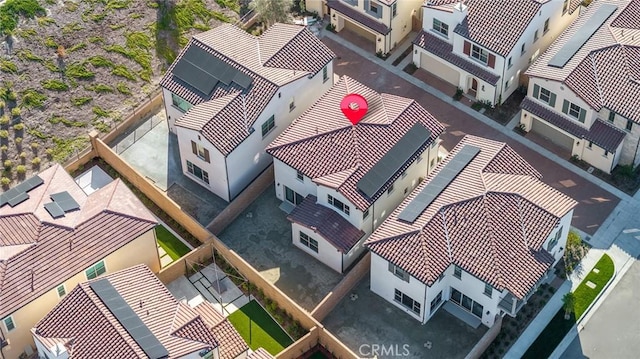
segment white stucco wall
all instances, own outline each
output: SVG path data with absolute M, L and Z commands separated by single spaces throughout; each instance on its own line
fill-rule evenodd
M 301 250 L 320 261 L 332 269 L 339 273 L 342 273 L 342 253 L 339 251 L 330 243 L 321 236 L 310 229 L 302 226 L 296 223 L 292 223 L 292 243 Z M 301 231 L 318 242 L 318 253 L 300 243 L 300 231 Z
M 285 201 L 285 186 L 291 189 L 304 197 L 311 195 L 317 196 L 317 186 L 309 177 L 304 176 L 303 182 L 297 179 L 297 171 L 291 167 L 279 160 L 274 158 L 274 174 L 275 180 L 274 186 L 276 194 L 276 197 L 282 201 Z
M 173 105 L 171 92 L 164 88 L 162 88 L 162 91 L 165 111 L 170 131 L 176 134 L 175 121 L 185 113 Z

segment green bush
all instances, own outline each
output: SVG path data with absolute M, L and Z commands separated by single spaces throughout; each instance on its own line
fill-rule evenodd
M 11 114 L 13 117 L 17 117 L 21 115 L 21 108 L 19 107 L 15 107 L 11 110 Z
M 96 36 L 92 37 L 89 37 L 87 40 L 88 42 L 93 43 L 104 43 L 104 39 L 101 37 Z
M 18 69 L 16 64 L 13 62 L 9 60 L 1 59 L 0 57 L 0 71 L 8 73 L 16 73 Z
M 92 101 L 94 99 L 91 97 L 80 97 L 76 98 L 71 98 L 71 102 L 73 105 L 78 107 L 83 105 L 87 103 Z
M 77 22 L 72 22 L 74 23 L 70 23 L 64 26 L 62 29 L 63 34 L 67 35 L 73 32 L 79 31 L 84 29 L 82 25 L 81 24 Z
M 5 125 L 9 123 L 10 119 L 8 114 L 4 114 L 3 116 L 0 116 L 0 125 Z
M 127 25 L 123 23 L 120 24 L 113 24 L 109 25 L 109 28 L 113 31 L 123 28 Z
M 32 164 L 32 165 L 36 166 L 40 165 L 41 161 L 42 160 L 38 157 L 34 157 L 31 162 Z
M 111 86 L 103 84 L 96 84 L 94 85 L 86 86 L 85 88 L 86 90 L 93 91 L 99 93 L 110 93 L 114 92 L 114 90 Z
M 128 69 L 128 68 L 122 65 L 117 65 L 113 68 L 112 73 L 113 75 L 126 78 L 132 81 L 136 81 L 137 79 L 136 74 Z
M 20 59 L 23 60 L 40 62 L 44 61 L 42 60 L 44 59 L 32 53 L 30 50 L 26 49 L 21 49 L 16 52 L 16 56 Z
M 13 126 L 14 131 L 22 131 L 24 128 L 25 127 L 23 123 L 18 123 Z
M 70 53 L 71 53 L 78 50 L 86 48 L 87 46 L 86 44 L 81 42 L 67 49 L 67 52 Z
M 110 126 L 106 123 L 103 121 L 97 121 L 93 123 L 94 127 L 99 131 L 104 133 L 108 133 L 110 130 Z
M 117 91 L 125 95 L 131 95 L 132 93 L 128 86 L 122 82 L 121 82 L 116 85 L 116 87 Z
M 144 32 L 138 31 L 136 32 L 130 32 L 125 34 L 126 42 L 126 46 L 131 49 L 139 48 L 149 50 L 153 47 L 152 39 Z
M 51 60 L 49 59 L 45 60 L 42 63 L 46 68 L 52 72 L 56 73 L 60 71 L 59 67 Z
M 83 122 L 77 121 L 73 121 L 69 120 L 62 116 L 55 115 L 48 120 L 51 124 L 56 124 L 61 123 L 66 126 L 69 127 L 86 127 L 87 124 Z
M 39 26 L 47 26 L 51 24 L 55 24 L 56 23 L 54 19 L 49 17 L 38 17 L 37 20 Z
M 68 77 L 80 79 L 92 79 L 95 75 L 95 73 L 91 71 L 86 68 L 84 63 L 75 62 L 75 63 L 68 64 L 66 68 L 65 73 Z
M 7 186 L 11 183 L 11 179 L 7 177 L 4 177 L 4 176 L 0 178 L 0 182 L 3 186 Z
M 0 138 L 8 138 L 9 133 L 8 132 L 7 130 L 0 130 Z
M 92 111 L 96 116 L 97 118 L 106 117 L 106 118 L 110 117 L 110 112 L 106 110 L 105 110 L 98 106 L 94 106 L 92 109 Z
M 64 2 L 64 7 L 66 11 L 71 12 L 75 12 L 79 6 L 78 2 L 70 1 L 69 0 Z
M 109 0 L 106 6 L 107 11 L 108 10 L 113 9 L 123 9 L 128 8 L 132 1 L 133 0 Z
M 3 164 L 6 171 L 7 170 L 8 170 L 13 167 L 13 163 L 12 161 L 7 159 L 8 160 L 5 160 Z
M 0 34 L 6 34 L 12 31 L 17 27 L 19 15 L 29 18 L 33 18 L 37 15 L 45 15 L 45 9 L 39 5 L 38 0 L 7 0 L 0 7 Z
M 114 67 L 115 65 L 112 61 L 104 57 L 105 56 L 95 55 L 97 56 L 92 56 L 87 59 L 86 61 L 96 67 Z
M 18 165 L 16 168 L 17 173 L 20 174 L 24 174 L 26 171 L 26 167 L 23 165 Z
M 43 41 L 44 46 L 57 49 L 58 48 L 58 44 L 57 43 L 53 38 L 54 37 L 48 36 L 50 37 L 45 38 L 44 43 Z
M 41 108 L 48 97 L 44 94 L 37 91 L 33 89 L 27 89 L 21 93 L 21 106 L 28 108 Z
M 46 89 L 54 91 L 67 91 L 70 87 L 65 83 L 59 80 L 55 79 L 48 79 L 50 80 L 45 80 L 41 81 L 41 85 Z

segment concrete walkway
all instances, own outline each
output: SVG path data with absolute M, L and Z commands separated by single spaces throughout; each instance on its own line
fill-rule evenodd
M 392 64 L 397 58 L 401 56 L 404 51 L 408 48 L 413 46 L 412 41 L 417 37 L 418 33 L 414 31 L 410 32 L 396 48 L 393 52 L 385 61 L 387 63 Z M 411 52 L 406 58 L 412 58 Z M 402 69 L 403 67 L 397 66 Z M 404 59 L 402 62 L 405 63 Z

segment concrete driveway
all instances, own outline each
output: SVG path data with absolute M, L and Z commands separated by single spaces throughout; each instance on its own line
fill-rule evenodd
M 638 285 L 640 281 L 640 264 L 637 260 L 629 269 L 586 324 L 584 328 L 561 357 L 566 359 L 599 358 L 615 358 L 619 359 L 632 358 L 637 358 L 640 351 L 640 312 L 637 305 L 640 301 L 640 289 Z
M 365 358 L 374 358 L 373 348 L 375 344 L 379 349 L 377 358 L 464 358 L 489 328 L 482 325 L 474 329 L 441 308 L 437 311 L 435 316 L 424 325 L 369 290 L 370 282 L 368 277 L 358 284 L 351 293 L 344 298 L 323 322 L 324 326 L 340 339 L 344 344 L 360 357 Z M 386 355 L 381 355 L 384 347 Z
M 168 196 L 181 206 L 183 210 L 204 226 L 209 223 L 227 206 L 227 202 L 201 186 L 192 179 L 186 176 L 182 172 L 177 136 L 169 131 L 164 109 L 160 110 L 142 122 L 128 135 L 115 141 L 109 145 L 119 152 L 120 157 L 142 174 L 155 183 L 157 187 L 166 192 Z
M 303 308 L 310 311 L 329 293 L 343 277 L 339 274 L 294 246 L 291 239 L 291 224 L 286 218 L 286 214 L 277 207 L 282 203 L 276 198 L 273 186 L 269 186 L 243 213 L 218 236 L 225 244 L 238 253 L 241 257 L 252 265 L 266 279 L 276 286 Z
M 349 76 L 376 90 L 415 99 L 441 122 L 446 126 L 446 133 L 442 136 L 444 148 L 450 149 L 459 142 L 464 135 L 471 134 L 506 142 L 541 173 L 544 181 L 555 188 L 577 200 L 579 203 L 575 210 L 572 225 L 589 234 L 594 234 L 599 227 L 619 202 L 618 198 L 583 178 L 515 141 L 478 120 L 461 111 L 363 57 L 357 53 L 326 37 L 321 40 L 335 52 L 338 57 L 334 66 L 335 73 Z M 568 162 L 565 166 L 573 166 Z

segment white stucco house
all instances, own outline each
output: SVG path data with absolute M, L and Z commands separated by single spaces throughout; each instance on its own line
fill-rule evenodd
M 562 258 L 576 201 L 542 182 L 540 174 L 505 143 L 467 135 L 436 168 L 426 180 L 418 186 L 371 236 L 365 243 L 372 253 L 371 270 L 371 290 L 422 323 L 426 323 L 441 306 L 469 322 L 476 321 L 490 327 L 498 316 L 515 315 L 556 263 Z
M 344 76 L 321 98 L 268 147 L 267 152 L 274 157 L 275 193 L 290 213 L 288 218 L 292 223 L 292 238 L 293 244 L 338 272 L 343 273 L 365 250 L 363 242 L 438 163 L 439 137 L 445 128 L 415 100 L 377 92 L 348 77 Z M 354 126 L 341 111 L 340 104 L 347 94 L 359 93 L 366 101 L 369 111 Z
M 463 90 L 467 94 L 479 101 L 486 101 L 492 104 L 502 104 L 522 83 L 521 76 L 528 67 L 579 14 L 580 0 L 512 0 L 508 1 L 480 0 L 461 1 L 457 0 L 430 0 L 425 2 L 422 11 L 423 29 L 414 41 L 413 61 L 415 65 L 439 77 Z
M 609 174 L 618 165 L 630 165 L 634 167 L 640 164 L 640 76 L 640 42 L 635 39 L 640 39 L 640 2 L 626 1 L 599 1 L 592 3 L 578 20 L 561 35 L 553 44 L 528 70 L 529 82 L 527 97 L 521 104 L 522 110 L 520 122 L 523 129 L 537 133 L 556 145 L 566 149 L 572 155 Z
M 335 31 L 339 33 L 344 30 L 352 32 L 368 40 L 370 45 L 366 50 L 382 54 L 387 54 L 399 44 L 412 30 L 412 20 L 420 16 L 420 10 L 423 0 L 306 0 L 306 9 L 310 11 L 316 11 L 320 16 L 329 15 L 331 23 L 335 27 Z
M 295 25 L 275 24 L 260 36 L 256 37 L 235 26 L 226 24 L 194 36 L 168 70 L 161 82 L 166 112 L 170 130 L 177 135 L 183 173 L 228 202 L 232 200 L 271 163 L 271 157 L 264 152 L 265 147 L 311 104 L 333 85 L 333 52 L 305 27 Z

